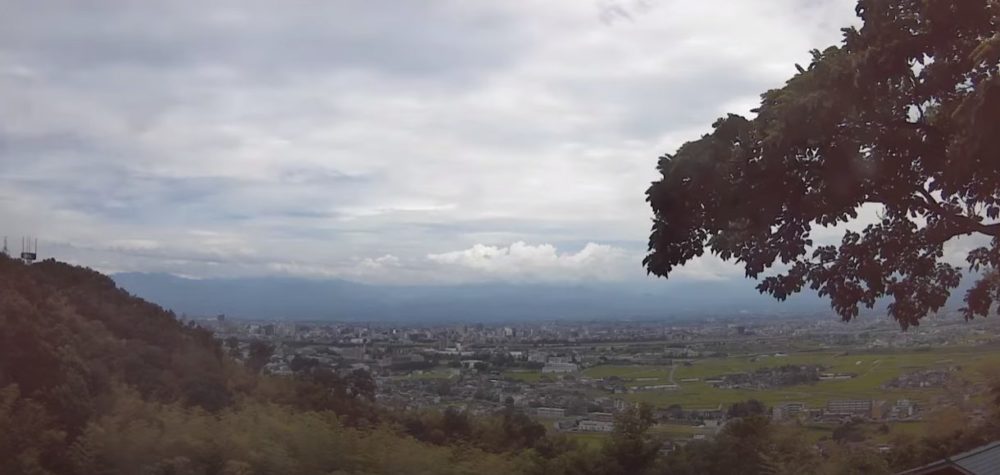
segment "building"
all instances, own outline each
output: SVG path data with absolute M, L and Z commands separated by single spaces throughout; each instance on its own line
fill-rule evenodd
M 912 417 L 916 414 L 917 410 L 916 404 L 912 401 L 908 399 L 898 399 L 890 410 L 890 417 L 900 419 Z
M 900 475 L 991 475 L 1000 473 L 1000 440 L 935 462 L 930 464 L 900 473 Z
M 873 404 L 871 400 L 831 400 L 827 402 L 826 411 L 827 415 L 837 415 L 852 416 L 867 417 L 871 416 Z
M 772 419 L 776 421 L 794 419 L 807 412 L 806 404 L 799 402 L 789 402 L 780 404 L 773 407 L 772 414 Z
M 560 418 L 565 417 L 565 409 L 559 408 L 540 407 L 536 409 L 536 414 L 538 417 L 555 418 Z
M 565 431 L 572 430 L 577 428 L 577 421 L 574 419 L 563 419 L 565 420 L 556 421 L 554 424 L 555 429 L 561 431 Z
M 544 363 L 547 361 L 548 355 L 543 352 L 539 352 L 530 352 L 528 356 L 528 362 Z
M 365 358 L 365 346 L 343 346 L 341 347 L 331 347 L 331 349 L 341 356 L 346 359 L 353 359 L 360 360 Z
M 542 369 L 542 373 L 570 373 L 578 371 L 578 365 L 571 363 L 550 363 L 545 365 Z
M 614 416 L 612 413 L 604 412 L 592 412 L 587 415 L 588 419 L 595 421 L 610 422 L 614 422 Z
M 481 365 L 485 364 L 483 361 L 470 359 L 471 360 L 461 360 L 461 364 L 462 368 L 467 369 L 476 369 L 477 365 Z
M 577 426 L 578 431 L 597 432 L 612 432 L 614 428 L 614 423 L 608 421 L 586 420 L 581 420 Z

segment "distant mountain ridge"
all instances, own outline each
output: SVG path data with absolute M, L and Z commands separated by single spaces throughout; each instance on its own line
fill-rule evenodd
M 122 273 L 111 276 L 118 285 L 136 295 L 178 312 L 193 315 L 225 314 L 245 318 L 303 320 L 390 321 L 518 321 L 544 319 L 667 319 L 706 316 L 831 314 L 827 303 L 812 294 L 798 295 L 783 303 L 758 294 L 752 281 L 684 282 L 545 284 L 502 283 L 422 286 L 373 285 L 341 280 L 319 280 L 285 277 L 214 279 L 190 279 L 162 273 Z

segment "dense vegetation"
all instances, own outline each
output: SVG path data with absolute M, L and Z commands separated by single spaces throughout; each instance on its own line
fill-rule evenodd
M 965 297 L 965 316 L 986 315 L 1000 296 L 1000 163 L 1000 4 L 991 0 L 860 0 L 856 5 L 862 28 L 845 28 L 842 45 L 814 51 L 812 62 L 787 81 L 785 87 L 765 92 L 752 120 L 735 114 L 718 120 L 712 133 L 682 146 L 675 154 L 663 156 L 657 165 L 662 177 L 646 191 L 654 216 L 645 267 L 661 277 L 708 250 L 724 259 L 742 263 L 749 278 L 763 278 L 757 289 L 781 300 L 807 287 L 830 299 L 833 307 L 846 321 L 858 315 L 860 306 L 873 307 L 880 298 L 890 299 L 888 311 L 904 328 L 943 306 L 967 269 L 982 273 Z M 853 222 L 864 205 L 881 211 L 872 223 L 859 232 L 847 230 L 838 246 L 812 242 L 813 229 Z M 966 256 L 969 265 L 964 269 L 945 260 L 944 244 L 963 236 L 976 236 L 978 242 Z
M 470 444 L 432 445 L 410 437 L 370 403 L 374 393 L 370 377 L 304 370 L 296 379 L 264 377 L 230 359 L 208 331 L 182 323 L 169 312 L 117 289 L 111 279 L 90 270 L 48 260 L 29 267 L 9 258 L 0 258 L 0 429 L 0 474 L 227 474 L 402 473 L 510 473 L 516 470 L 514 457 L 487 453 Z

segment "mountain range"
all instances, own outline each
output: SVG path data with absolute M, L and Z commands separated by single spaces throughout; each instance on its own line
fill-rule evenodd
M 832 315 L 827 302 L 810 293 L 794 296 L 784 303 L 758 294 L 752 281 L 738 280 L 703 282 L 654 281 L 629 283 L 606 283 L 602 282 L 567 284 L 537 283 L 502 283 L 451 285 L 375 285 L 342 280 L 320 280 L 285 277 L 191 279 L 163 273 L 120 273 L 112 276 L 116 283 L 129 292 L 179 313 L 195 316 L 225 314 L 236 318 L 294 320 L 431 322 L 446 321 L 492 321 L 627 319 L 671 319 L 719 316 Z

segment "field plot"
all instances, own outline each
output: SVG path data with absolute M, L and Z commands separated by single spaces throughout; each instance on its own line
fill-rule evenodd
M 672 390 L 638 392 L 627 395 L 628 400 L 648 402 L 658 406 L 679 404 L 686 408 L 713 408 L 752 398 L 760 400 L 770 405 L 788 401 L 801 401 L 812 407 L 822 407 L 829 399 L 911 399 L 922 402 L 945 392 L 942 388 L 881 389 L 883 384 L 903 374 L 915 371 L 936 368 L 960 367 L 958 374 L 962 379 L 972 382 L 980 382 L 985 378 L 983 369 L 993 366 L 1000 366 L 1000 353 L 984 348 L 950 348 L 944 349 L 873 353 L 825 352 L 801 352 L 782 356 L 760 355 L 702 359 L 678 364 L 673 378 L 680 388 Z M 825 380 L 814 383 L 758 390 L 748 389 L 720 389 L 706 383 L 704 379 L 729 374 L 751 372 L 757 369 L 784 365 L 822 365 L 826 372 L 854 375 L 850 380 Z M 587 369 L 583 374 L 596 378 L 615 376 L 622 378 L 627 385 L 648 384 L 653 379 L 666 383 L 671 366 L 600 366 Z
M 610 436 L 608 433 L 597 433 L 575 432 L 566 432 L 565 435 L 569 438 L 576 441 L 585 446 L 594 449 L 599 449 Z
M 665 381 L 670 373 L 672 367 L 668 366 L 638 365 L 603 365 L 590 368 L 583 371 L 584 375 L 595 379 L 616 376 L 625 380 L 636 380 L 640 379 L 659 380 Z
M 539 370 L 508 370 L 503 373 L 503 376 L 512 379 L 530 383 L 539 381 L 542 375 Z

